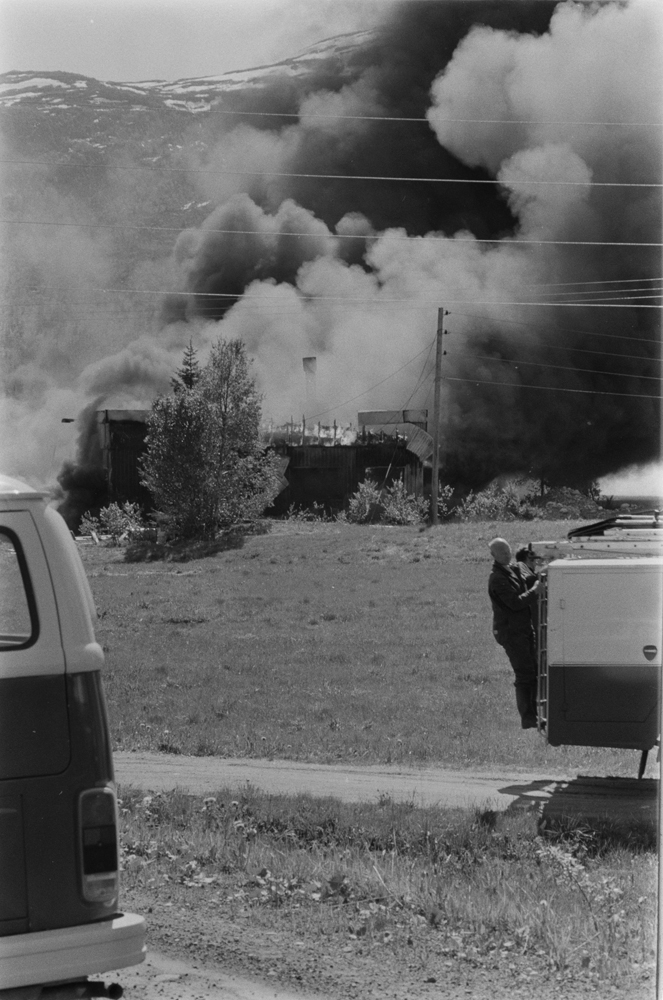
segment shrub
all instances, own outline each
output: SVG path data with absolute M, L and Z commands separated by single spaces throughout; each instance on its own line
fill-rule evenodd
M 427 517 L 429 508 L 429 501 L 406 492 L 404 482 L 401 478 L 385 489 L 382 499 L 383 512 L 382 520 L 387 523 L 404 525 L 421 523 Z
M 429 501 L 406 492 L 402 477 L 384 489 L 380 489 L 376 483 L 369 479 L 363 481 L 354 495 L 350 499 L 348 509 L 343 519 L 353 523 L 382 523 L 398 525 L 418 524 L 428 516 Z
M 446 518 L 452 513 L 454 509 L 451 504 L 453 493 L 453 488 L 448 485 L 438 488 L 438 500 L 437 505 L 439 518 Z
M 366 523 L 370 521 L 374 522 L 380 519 L 383 509 L 382 504 L 381 491 L 373 481 L 368 479 L 360 483 L 357 492 L 350 498 L 347 513 L 347 519 L 352 523 Z
M 462 521 L 479 520 L 512 520 L 520 514 L 520 504 L 518 496 L 514 490 L 508 488 L 504 489 L 492 484 L 483 490 L 478 492 L 471 491 L 463 501 L 456 507 L 456 513 Z
M 123 541 L 129 541 L 141 535 L 145 529 L 145 525 L 139 505 L 135 503 L 126 502 L 121 506 L 113 502 L 100 510 L 98 518 L 87 514 L 83 515 L 80 525 L 80 534 L 85 536 L 94 533 L 108 536 L 109 544 L 118 545 Z

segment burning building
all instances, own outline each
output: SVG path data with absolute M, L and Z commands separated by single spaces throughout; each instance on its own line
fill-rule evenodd
M 310 428 L 292 423 L 280 428 L 263 428 L 262 439 L 264 447 L 273 449 L 282 459 L 283 488 L 267 512 L 271 516 L 283 515 L 291 508 L 303 510 L 319 507 L 333 514 L 345 508 L 361 482 L 369 477 L 383 488 L 402 478 L 408 492 L 422 496 L 424 491 L 424 465 L 429 463 L 429 436 L 408 419 L 422 416 L 421 412 L 384 411 L 380 413 L 363 414 L 359 431 L 348 427 Z M 148 410 L 97 410 L 95 423 L 99 450 L 98 474 L 94 481 L 94 489 L 86 490 L 73 479 L 66 484 L 71 493 L 69 504 L 62 509 L 72 528 L 76 527 L 76 517 L 85 510 L 111 502 L 136 502 L 146 511 L 152 510 L 152 498 L 140 481 L 139 461 L 145 450 Z

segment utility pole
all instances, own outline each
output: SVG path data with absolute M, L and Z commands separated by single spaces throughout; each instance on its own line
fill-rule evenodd
M 431 498 L 431 524 L 436 526 L 439 522 L 438 511 L 439 477 L 440 416 L 441 363 L 443 353 L 442 346 L 443 329 L 445 312 L 444 308 L 439 308 L 436 337 L 436 350 L 433 417 L 433 444 L 432 467 Z

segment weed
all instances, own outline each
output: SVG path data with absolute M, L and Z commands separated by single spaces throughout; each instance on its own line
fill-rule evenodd
M 116 503 L 112 503 L 100 509 L 98 518 L 84 513 L 79 528 L 81 536 L 89 536 L 93 534 L 106 536 L 108 544 L 116 546 L 123 541 L 130 541 L 139 537 L 145 532 L 145 524 L 142 512 L 138 504 L 127 501 L 121 506 Z
M 295 504 L 291 504 L 286 513 L 284 519 L 296 524 L 303 523 L 307 524 L 314 523 L 328 522 L 334 520 L 327 512 L 323 504 L 313 503 L 309 508 L 297 508 Z
M 561 974 L 587 984 L 610 983 L 631 995 L 628 984 L 653 971 L 656 907 L 652 879 L 656 865 L 655 849 L 636 851 L 625 857 L 619 833 L 603 827 L 601 858 L 577 857 L 583 840 L 560 827 L 554 839 L 540 836 L 533 816 L 422 808 L 381 795 L 376 803 L 348 804 L 301 795 L 293 798 L 269 796 L 250 787 L 238 796 L 226 791 L 203 798 L 178 791 L 147 796 L 135 789 L 120 789 L 124 886 L 129 895 L 150 881 L 150 892 L 158 931 L 159 903 L 171 898 L 176 886 L 181 900 L 191 896 L 202 915 L 214 904 L 234 916 L 245 911 L 271 933 L 277 930 L 330 947 L 330 934 L 346 948 L 360 946 L 384 949 L 374 961 L 411 962 L 413 956 L 434 974 L 443 973 L 449 962 L 469 970 L 486 963 L 489 968 L 525 968 L 539 977 Z

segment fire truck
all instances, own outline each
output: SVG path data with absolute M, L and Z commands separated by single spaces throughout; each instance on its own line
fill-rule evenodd
M 663 521 L 655 511 L 615 516 L 571 531 L 565 541 L 537 543 L 538 553 L 547 564 L 541 575 L 543 585 L 539 597 L 538 645 L 539 673 L 538 687 L 539 729 L 551 746 L 576 745 L 640 750 L 639 779 L 644 775 L 648 753 L 660 740 L 660 693 L 663 605 Z

